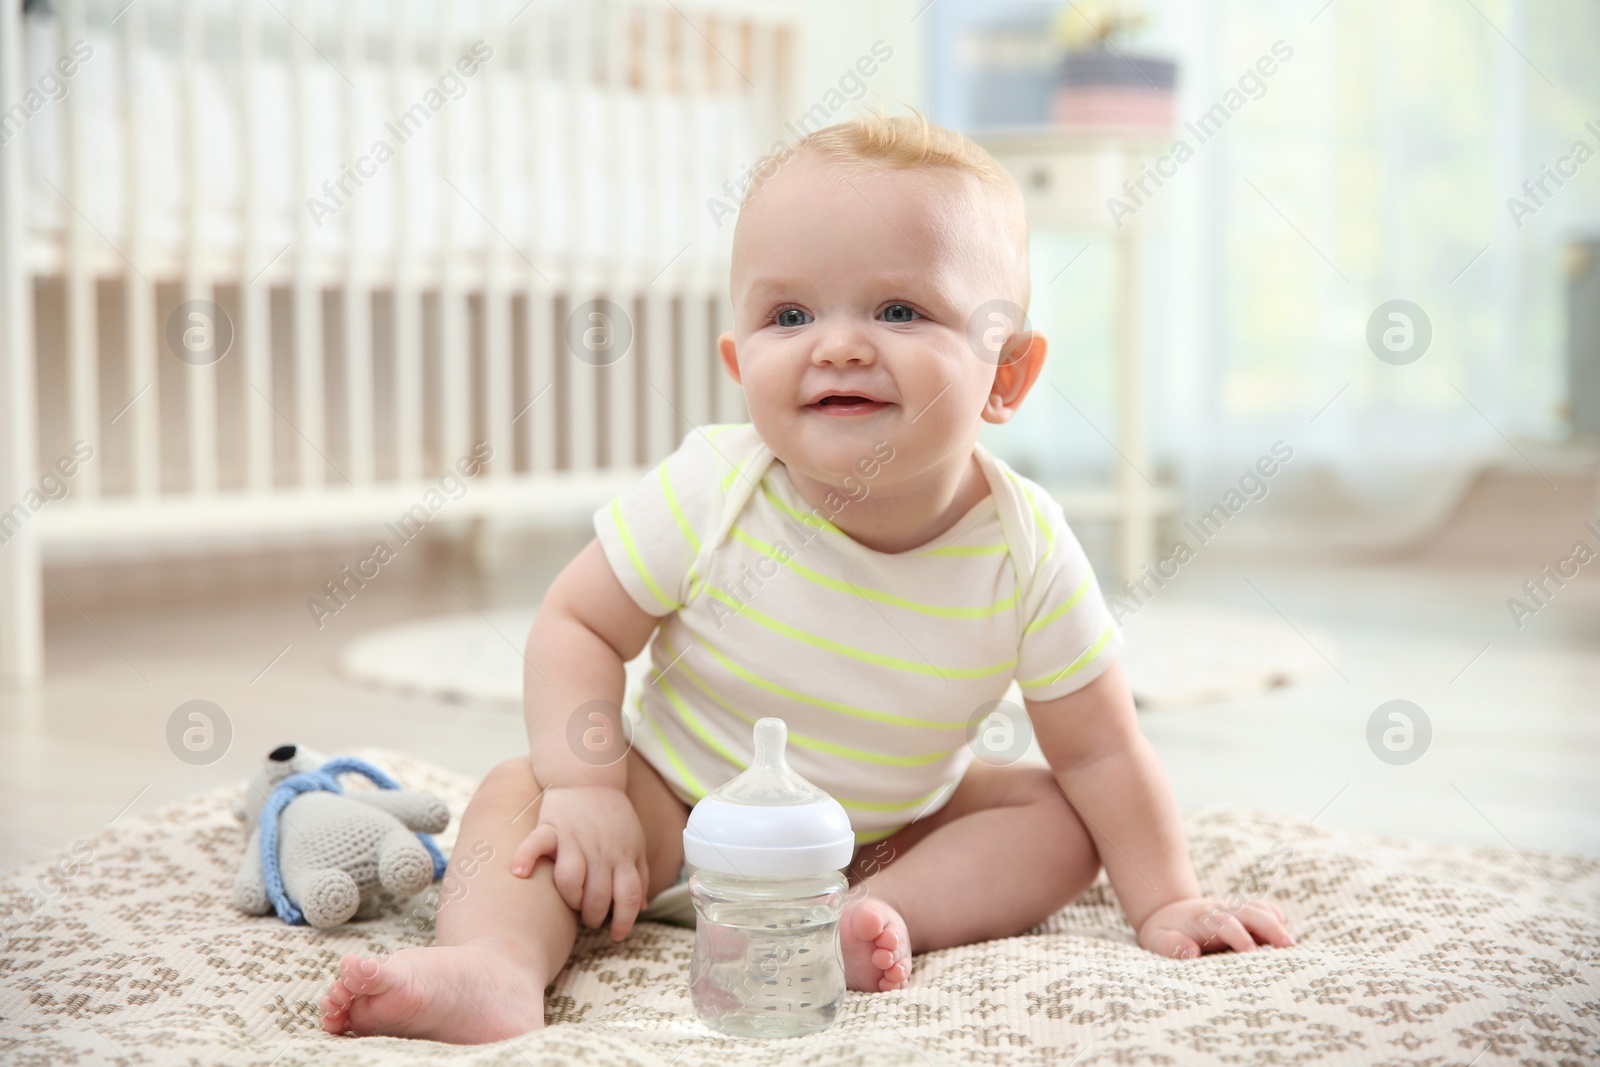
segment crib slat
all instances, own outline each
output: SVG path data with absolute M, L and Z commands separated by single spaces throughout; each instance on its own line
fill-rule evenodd
M 184 130 L 185 173 L 188 177 L 186 243 L 183 273 L 183 301 L 214 302 L 214 296 L 205 261 L 205 206 L 206 195 L 204 130 L 199 110 L 202 94 L 200 80 L 204 35 L 203 15 L 200 0 L 185 0 L 182 10 L 182 83 L 185 87 Z M 202 496 L 216 492 L 218 477 L 216 397 L 216 366 L 212 364 L 183 366 L 187 388 L 188 440 L 191 491 Z M 210 320 L 209 327 L 215 338 L 220 314 L 214 308 L 200 313 Z M 192 313 L 186 317 L 186 324 L 194 321 Z
M 37 428 L 39 424 L 33 299 L 26 249 L 28 232 L 25 143 L 16 143 L 0 152 L 0 499 L 12 501 L 37 484 L 39 474 Z M 36 526 L 4 527 L 6 542 L 0 553 L 0 678 L 27 687 L 37 686 L 43 674 L 43 621 L 40 537 Z M 21 38 L 22 5 L 0 6 L 0 99 L 20 100 L 25 78 L 31 78 Z
M 482 306 L 484 369 L 479 390 L 485 423 L 481 437 L 493 448 L 488 473 L 491 478 L 503 479 L 515 473 L 511 432 L 513 389 L 511 362 L 510 250 L 501 235 L 490 230 L 483 235 L 487 245 L 487 271 Z M 505 63 L 510 63 L 509 44 L 487 63 L 480 64 L 476 73 L 483 158 L 487 192 L 486 214 L 498 225 L 509 217 L 509 202 L 502 173 L 506 131 L 502 129 L 496 100 Z
M 405 482 L 421 479 L 425 438 L 423 420 L 421 329 L 421 295 L 415 273 L 416 238 L 411 213 L 418 203 L 410 158 L 403 156 L 392 164 L 399 172 L 393 175 L 395 249 L 393 278 L 394 412 L 392 431 L 398 479 Z M 411 88 L 414 83 L 414 41 L 409 0 L 393 0 L 391 5 L 392 27 L 391 75 L 394 113 L 400 115 L 413 103 Z
M 345 252 L 345 273 L 343 289 L 343 330 L 344 408 L 348 460 L 345 474 L 358 487 L 372 484 L 374 467 L 371 293 L 368 283 L 367 254 L 364 238 L 366 230 L 355 215 L 356 205 L 346 206 L 347 220 L 344 230 Z M 352 0 L 342 3 L 342 65 L 348 77 L 355 79 L 364 63 L 364 30 L 361 7 Z M 344 141 L 350 166 L 357 166 L 365 151 L 358 116 L 359 101 L 355 84 L 345 86 Z M 360 188 L 350 186 L 359 196 Z
M 563 372 L 569 384 L 568 405 L 569 454 L 573 471 L 589 471 L 597 466 L 599 419 L 596 370 L 579 341 L 595 325 L 588 315 L 577 314 L 579 308 L 597 296 L 598 281 L 593 260 L 594 242 L 588 230 L 593 202 L 592 175 L 586 165 L 593 157 L 586 139 L 588 104 L 592 100 L 594 59 L 588 5 L 579 3 L 567 6 L 567 79 L 568 93 L 566 154 L 568 195 L 572 205 L 568 234 L 572 272 L 562 333 Z
M 438 187 L 439 237 L 439 315 L 442 454 L 436 462 L 448 467 L 470 451 L 471 417 L 470 373 L 471 367 L 466 299 L 454 237 L 459 216 L 472 211 L 463 201 L 462 181 L 452 149 L 455 106 L 447 104 L 436 117 L 439 173 L 446 184 Z M 452 15 L 455 9 L 447 3 L 436 6 L 438 25 L 436 65 L 439 70 L 452 69 L 457 56 L 455 27 Z
M 667 211 L 659 209 L 646 211 L 647 238 L 643 246 L 655 262 L 645 295 L 645 315 L 643 357 L 646 378 L 644 419 L 647 433 L 646 456 L 653 461 L 671 452 L 680 433 L 684 432 L 673 409 L 673 334 L 671 288 L 682 267 L 672 259 L 677 249 L 669 247 L 664 222 Z M 642 70 L 646 116 L 645 142 L 648 146 L 644 173 L 665 174 L 667 158 L 661 132 L 666 126 L 671 74 L 670 33 L 676 13 L 648 8 L 640 13 L 645 23 L 645 45 Z
M 706 254 L 701 221 L 697 215 L 685 239 L 691 244 L 684 258 L 683 283 L 680 288 L 682 324 L 681 369 L 683 391 L 679 406 L 683 417 L 696 426 L 710 422 L 710 351 L 705 294 Z M 688 116 L 689 133 L 685 158 L 685 186 L 691 196 L 709 185 L 702 166 L 708 150 L 704 117 L 713 83 L 712 61 L 721 62 L 693 24 L 680 26 L 682 81 Z
M 762 144 L 766 146 L 786 134 L 782 125 L 793 112 L 792 88 L 793 80 L 791 73 L 795 58 L 790 47 L 791 38 L 784 24 L 763 25 L 757 23 L 757 41 L 765 41 L 766 48 L 757 48 L 756 53 L 765 75 L 760 82 L 766 89 L 769 109 L 761 118 L 765 126 L 759 131 L 763 137 Z
M 272 264 L 273 252 L 263 246 L 260 168 L 256 120 L 259 42 L 258 0 L 239 0 L 236 8 L 239 33 L 238 71 L 241 114 L 241 236 L 240 301 L 237 343 L 244 368 L 239 404 L 244 416 L 245 485 L 253 493 L 267 493 L 272 487 L 273 457 L 273 415 L 271 398 L 274 388 L 271 359 L 270 282 L 261 276 Z
M 635 408 L 635 384 L 639 363 L 633 318 L 641 264 L 634 237 L 625 231 L 623 175 L 636 173 L 637 157 L 634 138 L 622 127 L 626 68 L 631 59 L 628 24 L 622 4 L 613 0 L 601 6 L 605 63 L 602 110 L 608 159 L 601 175 L 602 202 L 610 207 L 604 212 L 605 228 L 601 236 L 605 270 L 604 294 L 621 312 L 612 326 L 612 350 L 604 358 L 609 361 L 597 371 L 605 377 L 607 410 L 605 455 L 608 467 L 634 467 L 638 430 Z
M 127 420 L 132 442 L 132 486 L 134 494 L 148 501 L 160 491 L 159 425 L 160 391 L 157 385 L 156 292 L 150 280 L 148 196 L 143 164 L 144 99 L 135 67 L 145 48 L 145 10 L 130 7 L 121 20 L 123 117 L 124 127 L 122 133 L 126 164 L 126 201 L 128 270 L 125 275 L 124 326 L 125 334 L 127 407 L 112 418 Z
M 84 140 L 88 120 L 82 109 L 83 95 L 68 92 L 63 102 L 66 187 L 62 192 L 70 202 L 64 210 L 68 223 L 68 252 L 65 277 L 69 423 L 73 442 L 81 440 L 98 449 L 102 447 L 99 406 L 98 328 L 95 274 L 89 263 L 91 230 L 81 211 L 90 203 L 84 171 L 90 160 Z M 84 38 L 83 0 L 65 0 L 59 24 L 61 55 L 70 55 L 72 43 Z M 73 486 L 83 502 L 91 501 L 99 495 L 99 463 L 82 464 Z
M 550 46 L 552 21 L 546 4 L 534 3 L 523 15 L 527 60 L 525 86 L 527 119 L 524 134 L 527 198 L 528 272 L 526 281 L 525 352 L 528 396 L 515 416 L 532 475 L 555 471 L 557 454 L 555 311 L 555 292 L 537 264 L 548 262 L 549 244 L 543 222 L 546 203 L 550 194 L 541 147 L 549 143 L 550 133 L 544 109 L 544 89 L 550 77 Z
M 292 286 L 295 398 L 293 417 L 298 460 L 296 485 L 302 488 L 316 488 L 324 483 L 325 424 L 323 344 L 321 289 L 315 257 L 316 233 L 309 211 L 302 208 L 295 212 L 297 222 Z M 312 195 L 323 196 L 311 172 L 310 140 L 305 131 L 313 127 L 312 110 L 323 105 L 308 72 L 315 59 L 303 32 L 315 26 L 307 0 L 293 0 L 290 19 L 301 31 L 291 34 L 293 107 L 299 133 L 296 139 L 296 205 L 305 205 Z
M 526 318 L 529 391 L 520 420 L 528 451 L 531 474 L 549 473 L 556 469 L 559 443 L 556 410 L 556 369 L 557 353 L 554 333 L 557 303 L 555 290 L 544 279 L 535 277 L 528 281 Z
M 761 158 L 777 144 L 787 143 L 786 132 L 782 125 L 789 112 L 789 73 L 791 59 L 786 46 L 787 38 L 781 24 L 755 21 L 751 30 L 752 79 L 757 85 L 755 116 L 756 156 L 743 162 L 753 168 Z M 730 396 L 730 412 L 726 417 L 732 421 L 749 421 L 750 416 L 744 390 L 720 369 Z M 723 329 L 732 330 L 735 326 L 732 308 L 725 289 L 719 289 L 717 295 L 724 319 Z M 731 254 L 731 219 L 727 224 L 728 237 L 722 246 Z
M 682 362 L 683 395 L 677 406 L 691 425 L 701 425 L 710 421 L 710 341 L 705 292 L 700 283 L 702 275 L 692 263 L 687 282 L 680 292 L 682 343 L 679 355 Z
M 707 37 L 716 57 L 710 68 L 713 72 L 711 83 L 718 110 L 729 109 L 745 93 L 759 97 L 759 89 L 753 88 L 743 42 L 742 26 L 729 24 L 727 13 L 722 13 L 707 27 Z M 736 414 L 734 395 L 737 385 L 721 366 L 716 351 L 716 341 L 725 326 L 722 313 L 726 287 L 717 283 L 715 277 L 708 277 L 704 298 L 707 304 L 706 343 L 703 359 L 709 380 L 711 418 L 718 422 L 734 421 Z M 739 162 L 732 115 L 726 115 L 727 121 L 717 121 L 712 128 L 712 186 L 719 173 L 736 174 Z M 720 264 L 725 261 L 723 240 L 719 231 L 711 262 Z M 703 229 L 707 221 L 704 215 L 695 214 L 697 224 Z

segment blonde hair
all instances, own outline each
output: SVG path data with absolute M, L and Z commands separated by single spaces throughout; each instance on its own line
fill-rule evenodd
M 760 160 L 752 170 L 741 204 L 741 211 L 785 164 L 804 151 L 814 152 L 848 173 L 861 173 L 876 170 L 920 170 L 930 168 L 947 168 L 975 178 L 990 192 L 991 204 L 1000 209 L 999 221 L 1014 239 L 1022 307 L 1027 310 L 1030 294 L 1027 221 L 1022 195 L 1014 179 L 984 148 L 960 133 L 933 123 L 913 107 L 910 115 L 889 117 L 875 111 L 810 132 L 791 145 L 775 149 Z

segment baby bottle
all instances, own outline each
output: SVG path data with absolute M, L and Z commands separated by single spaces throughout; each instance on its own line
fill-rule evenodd
M 701 1020 L 721 1032 L 748 1037 L 791 1037 L 821 1030 L 833 1023 L 846 989 L 837 929 L 848 886 L 842 872 L 854 855 L 854 835 L 843 807 L 823 791 L 789 769 L 785 760 L 786 724 L 781 718 L 765 717 L 754 725 L 754 758 L 747 769 L 696 803 L 684 832 L 685 859 L 692 872 L 688 882 L 698 924 L 690 974 L 692 1002 Z

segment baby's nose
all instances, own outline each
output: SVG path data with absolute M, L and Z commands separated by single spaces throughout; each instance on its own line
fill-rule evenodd
M 876 350 L 864 331 L 850 324 L 840 324 L 828 328 L 821 332 L 813 352 L 813 361 L 817 364 L 858 362 L 864 364 L 870 364 L 876 360 Z

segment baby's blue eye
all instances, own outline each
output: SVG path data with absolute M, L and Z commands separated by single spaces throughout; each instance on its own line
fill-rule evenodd
M 909 322 L 918 317 L 917 311 L 906 304 L 891 304 L 884 309 L 882 314 L 886 321 L 894 323 L 902 323 Z
M 783 327 L 794 327 L 803 325 L 810 321 L 809 315 L 801 309 L 795 308 L 786 308 L 779 311 L 775 317 L 776 324 Z

